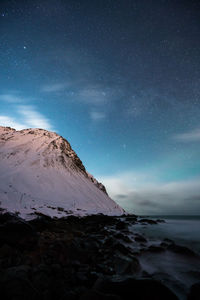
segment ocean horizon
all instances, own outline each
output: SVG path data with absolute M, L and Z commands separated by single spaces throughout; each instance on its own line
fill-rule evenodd
M 166 238 L 173 240 L 176 243 L 188 247 L 195 252 L 200 253 L 200 236 L 199 232 L 200 226 L 200 215 L 146 215 L 141 217 L 156 219 L 163 219 L 166 223 L 159 223 L 156 225 L 149 226 L 141 225 L 135 225 L 133 229 L 140 232 L 148 237 L 152 239 L 160 239 L 162 240 Z

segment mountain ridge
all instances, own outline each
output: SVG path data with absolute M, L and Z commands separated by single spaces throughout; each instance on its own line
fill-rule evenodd
M 0 185 L 1 207 L 7 209 L 12 209 L 13 202 L 16 211 L 17 209 L 24 217 L 26 209 L 29 213 L 34 213 L 33 210 L 38 212 L 50 214 L 52 216 L 62 216 L 70 213 L 78 215 L 93 214 L 101 213 L 111 215 L 115 214 L 119 215 L 124 213 L 124 210 L 108 197 L 106 190 L 103 184 L 98 182 L 94 177 L 87 172 L 82 162 L 69 143 L 66 139 L 56 133 L 41 129 L 24 129 L 18 131 L 12 128 L 0 126 L 0 166 L 2 171 L 0 177 Z M 59 212 L 52 212 L 55 208 L 56 202 L 61 209 Z M 54 196 L 57 200 L 51 201 Z M 39 198 L 43 199 L 43 201 L 36 200 Z M 36 205 L 38 202 L 43 205 Z M 28 209 L 26 206 L 29 202 Z M 46 207 L 44 210 L 44 202 Z

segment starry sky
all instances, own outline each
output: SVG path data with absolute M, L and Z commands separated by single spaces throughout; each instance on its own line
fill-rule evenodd
M 200 2 L 191 0 L 85 0 L 81 1 L 63 0 L 0 0 L 0 125 L 13 127 L 19 129 L 37 127 L 55 131 L 67 139 L 82 160 L 88 171 L 105 184 L 108 191 L 112 198 L 129 211 L 141 214 L 200 214 L 200 31 Z

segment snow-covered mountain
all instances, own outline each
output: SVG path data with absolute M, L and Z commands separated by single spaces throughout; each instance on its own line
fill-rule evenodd
M 27 219 L 33 217 L 34 212 L 39 212 L 47 215 L 60 217 L 70 215 L 68 214 L 82 215 L 102 213 L 108 215 L 121 215 L 125 211 L 111 199 L 107 195 L 105 187 L 87 172 L 81 161 L 66 140 L 58 134 L 41 129 L 27 129 L 19 131 L 8 127 L 0 127 L 0 207 L 11 212 L 19 212 L 22 217 Z

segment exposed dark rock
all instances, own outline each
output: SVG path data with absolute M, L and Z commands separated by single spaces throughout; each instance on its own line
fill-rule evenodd
M 123 230 L 128 228 L 128 224 L 126 222 L 122 221 L 118 221 L 118 223 L 116 225 L 116 229 L 119 230 Z
M 151 224 L 152 225 L 157 224 L 157 221 L 145 218 L 141 219 L 137 221 L 141 223 Z
M 140 234 L 136 234 L 135 240 L 136 242 L 145 243 L 147 242 L 146 238 L 145 238 L 141 235 Z
M 4 244 L 0 249 L 0 258 L 3 258 L 8 257 L 12 255 L 12 248 L 6 244 Z
M 30 272 L 30 267 L 26 266 L 17 266 L 19 267 L 14 267 L 6 269 L 0 279 L 1 291 L 1 299 L 8 300 L 13 299 L 19 300 L 21 299 L 25 299 L 23 300 L 29 299 L 33 300 L 40 299 L 40 295 L 39 293 L 33 286 L 29 279 L 28 273 Z
M 154 252 L 159 253 L 157 252 L 162 252 L 166 249 L 162 248 L 164 247 L 152 245 L 148 247 L 147 251 Z
M 98 291 L 111 294 L 115 294 L 119 296 L 125 300 L 133 299 L 148 300 L 150 299 L 155 300 L 179 300 L 174 293 L 160 282 L 150 279 L 144 279 L 138 280 L 133 278 L 129 278 L 124 280 L 112 280 L 103 278 L 98 280 L 95 284 L 94 288 Z
M 156 222 L 159 223 L 166 223 L 165 220 L 161 219 L 157 219 Z
M 45 215 L 37 213 L 35 213 L 37 216 L 37 218 L 32 219 L 34 220 L 29 221 L 29 225 L 30 224 L 36 229 L 34 230 L 40 231 L 44 230 L 46 228 L 50 227 L 51 222 L 52 224 L 52 219 L 49 217 Z
M 174 241 L 170 239 L 166 238 L 162 240 L 164 241 L 164 242 L 168 244 L 174 244 Z
M 161 242 L 160 245 L 162 248 L 166 248 L 170 245 L 169 244 L 165 242 Z
M 123 299 L 118 296 L 117 295 L 105 294 L 101 292 L 93 290 L 90 290 L 85 293 L 85 294 L 81 296 L 80 300 L 119 300 Z
M 199 300 L 200 298 L 200 282 L 198 282 L 191 286 L 187 300 Z
M 147 239 L 142 235 L 137 233 L 129 237 L 126 231 L 130 223 L 127 220 L 127 215 L 122 218 L 99 215 L 80 218 L 72 216 L 67 218 L 53 219 L 41 214 L 36 219 L 29 221 L 24 221 L 14 214 L 5 214 L 0 216 L 0 288 L 2 299 L 10 300 L 27 299 L 58 300 L 101 299 L 116 300 L 131 299 L 130 295 L 136 299 L 172 300 L 177 298 L 170 290 L 161 283 L 151 279 L 149 274 L 144 271 L 138 259 L 134 255 L 137 251 L 141 253 L 142 249 L 141 243 L 144 243 L 144 252 L 159 252 L 167 250 L 190 255 L 187 248 L 175 245 L 171 240 L 164 240 L 161 245 L 148 247 Z M 140 277 L 149 279 L 135 279 Z
M 169 250 L 176 253 L 189 256 L 196 256 L 197 254 L 195 253 L 190 249 L 186 247 L 175 244 L 171 244 L 166 248 Z
M 136 222 L 138 217 L 135 215 L 130 215 L 126 216 L 126 214 L 124 217 L 126 221 L 130 222 L 131 223 L 135 224 L 135 222 Z
M 96 180 L 92 175 L 87 172 L 86 172 L 89 179 L 101 190 L 106 194 L 108 195 L 106 189 L 104 185 Z
M 110 250 L 116 252 L 116 251 L 119 252 L 124 255 L 129 255 L 131 252 L 130 248 L 117 241 L 112 237 L 108 237 L 110 238 L 107 238 L 104 244 L 104 248 L 108 248 L 108 246 Z
M 134 257 L 130 258 L 131 257 L 124 256 L 120 255 L 122 256 L 116 256 L 114 259 L 114 267 L 117 274 L 124 275 L 134 275 L 138 273 L 141 269 L 140 264 L 138 259 Z
M 0 234 L 2 235 L 3 233 L 8 234 L 19 234 L 21 236 L 26 236 L 30 234 L 33 234 L 33 229 L 30 224 L 29 224 L 26 222 L 19 219 L 15 219 L 17 220 L 10 220 L 6 222 L 2 225 L 0 227 Z
M 117 239 L 119 239 L 125 242 L 126 243 L 132 243 L 132 241 L 128 236 L 123 234 L 124 233 L 118 233 L 113 236 Z
M 32 226 L 27 222 L 16 216 L 8 213 L 4 213 L 6 214 L 0 214 L 0 246 L 2 246 L 6 244 L 10 246 L 14 246 L 20 248 L 26 248 L 33 247 L 37 242 L 37 236 L 36 232 Z

